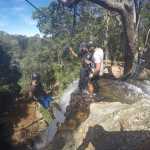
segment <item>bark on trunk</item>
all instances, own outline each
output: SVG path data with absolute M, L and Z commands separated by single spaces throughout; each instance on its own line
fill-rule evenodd
M 125 34 L 126 38 L 125 36 L 125 44 L 124 59 L 124 75 L 128 73 L 132 68 L 133 61 L 135 52 L 134 47 L 134 25 L 133 20 L 132 11 L 123 11 L 123 13 L 121 14 L 123 22 Z
M 109 56 L 108 45 L 108 31 L 109 21 L 109 17 L 108 13 L 109 13 L 107 10 L 105 17 L 104 18 L 106 23 L 105 28 L 106 28 L 105 31 L 106 29 L 105 34 L 104 44 L 105 46 L 105 60 L 109 60 Z

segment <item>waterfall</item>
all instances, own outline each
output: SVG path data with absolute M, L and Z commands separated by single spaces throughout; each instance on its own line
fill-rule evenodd
M 120 103 L 132 104 L 137 102 L 143 99 L 150 98 L 150 81 L 145 80 L 141 82 L 142 81 L 127 82 L 119 82 L 119 81 L 114 84 L 114 81 L 110 80 L 106 80 L 100 79 L 103 80 L 99 82 L 106 82 L 100 90 L 100 92 L 101 94 L 103 90 L 110 95 L 111 95 L 110 99 L 114 98 L 112 97 L 117 97 Z M 51 141 L 52 141 L 57 131 L 57 128 L 53 121 L 50 121 L 49 127 L 47 129 L 45 133 L 44 140 L 44 142 L 42 143 L 36 143 L 36 150 L 40 150 L 41 148 L 45 146 Z M 66 106 L 69 104 L 70 98 L 71 93 L 77 88 L 78 84 L 78 80 L 77 80 L 71 84 L 65 91 L 63 95 L 59 101 L 59 104 L 63 110 L 64 111 L 66 110 Z M 65 121 L 65 117 L 56 109 L 54 109 L 54 114 L 59 122 L 62 123 Z M 107 101 L 108 98 L 106 94 L 106 97 L 103 97 L 102 100 L 103 102 Z M 106 84 L 107 81 L 109 84 Z M 110 83 L 111 83 L 112 86 L 110 86 Z M 115 101 L 111 101 L 109 102 L 113 102 Z
M 45 133 L 43 142 L 41 143 L 37 143 L 35 144 L 36 150 L 40 150 L 42 147 L 46 146 L 49 142 L 53 140 L 53 138 L 55 135 L 57 131 L 57 127 L 58 128 L 53 121 L 50 120 L 50 122 L 48 128 L 47 128 Z M 58 103 L 61 107 L 63 111 L 66 111 L 66 106 L 69 104 L 70 98 L 71 93 L 76 89 L 77 89 L 78 85 L 78 80 L 77 80 L 73 82 L 65 91 L 63 95 L 59 101 Z M 65 121 L 65 117 L 62 114 L 62 113 L 55 108 L 54 110 L 54 114 L 58 122 L 63 123 Z

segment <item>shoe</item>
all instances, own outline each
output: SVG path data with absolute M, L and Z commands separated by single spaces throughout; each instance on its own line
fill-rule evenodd
M 89 94 L 88 90 L 85 90 L 88 95 L 89 95 Z M 96 93 L 93 93 L 93 96 L 96 96 Z
M 82 94 L 89 94 L 88 90 L 84 89 L 82 90 Z
M 58 127 L 62 126 L 61 125 L 61 123 L 57 122 L 56 125 Z

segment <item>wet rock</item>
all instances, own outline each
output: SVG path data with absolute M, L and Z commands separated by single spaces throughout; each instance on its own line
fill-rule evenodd
M 135 103 L 131 105 L 127 104 L 123 104 L 119 102 L 114 102 L 110 103 L 106 102 L 95 103 L 91 103 L 90 108 L 90 114 L 88 118 L 78 126 L 75 130 L 69 131 L 64 131 L 60 133 L 57 134 L 57 138 L 58 137 L 62 136 L 65 144 L 59 149 L 64 150 L 95 150 L 93 149 L 100 150 L 118 150 L 116 149 L 125 150 L 138 150 L 144 142 L 150 138 L 150 120 L 149 122 L 150 114 L 150 103 L 148 99 L 142 99 L 142 100 Z M 146 150 L 144 149 L 139 149 L 142 150 Z
M 118 78 L 122 76 L 123 74 L 123 70 L 124 70 L 123 66 L 123 62 L 114 62 L 116 61 L 113 62 L 109 60 L 105 61 L 104 62 L 104 71 L 103 78 Z

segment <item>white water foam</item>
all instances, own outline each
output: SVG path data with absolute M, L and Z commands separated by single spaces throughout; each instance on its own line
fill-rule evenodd
M 150 88 L 149 86 L 146 87 L 146 85 L 141 84 L 137 86 L 137 85 L 130 84 L 128 83 L 124 83 L 128 90 L 127 89 L 128 93 L 128 94 L 126 98 L 129 98 L 134 99 L 139 97 L 143 98 L 147 98 L 150 96 L 147 94 L 147 90 L 145 90 L 149 88 Z M 145 87 L 146 89 L 145 89 L 141 87 Z
M 55 135 L 57 131 L 58 127 L 55 125 L 57 124 L 52 121 L 51 120 L 49 126 L 46 130 L 44 139 L 43 143 L 37 143 L 35 144 L 36 150 L 40 150 L 41 148 L 45 146 L 50 142 L 54 139 L 53 138 Z M 62 97 L 59 101 L 58 103 L 61 107 L 63 111 L 66 111 L 66 106 L 69 105 L 70 97 L 71 93 L 76 89 L 77 89 L 78 83 L 79 80 L 77 80 L 73 82 L 65 91 Z M 54 114 L 58 122 L 63 123 L 65 121 L 65 117 L 63 116 L 61 112 L 56 109 L 54 109 Z

